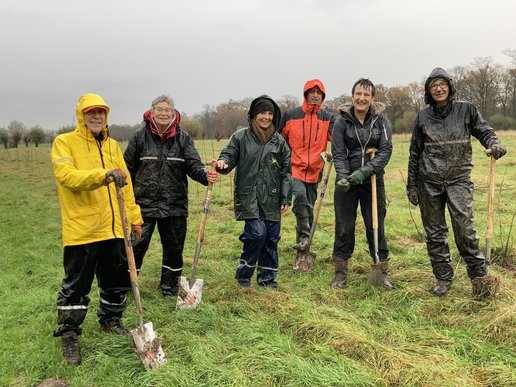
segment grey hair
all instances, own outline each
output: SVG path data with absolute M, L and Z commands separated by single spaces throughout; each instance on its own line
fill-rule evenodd
M 165 102 L 169 105 L 171 109 L 174 109 L 174 102 L 170 96 L 164 94 L 157 97 L 152 101 L 151 107 L 154 108 L 155 108 L 157 104 L 161 102 Z

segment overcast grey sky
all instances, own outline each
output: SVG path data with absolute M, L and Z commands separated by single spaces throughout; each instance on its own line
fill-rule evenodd
M 6 127 L 11 120 L 17 119 L 29 127 L 39 124 L 46 130 L 54 130 L 73 123 L 76 102 L 83 93 L 92 92 L 102 95 L 111 108 L 109 122 L 113 124 L 137 124 L 155 96 L 166 93 L 174 98 L 177 109 L 190 115 L 201 111 L 206 104 L 215 106 L 230 99 L 237 100 L 266 93 L 277 99 L 285 95 L 301 97 L 303 85 L 307 79 L 318 78 L 325 84 L 328 99 L 350 92 L 353 82 L 362 76 L 387 86 L 403 85 L 420 80 L 435 67 L 451 68 L 457 65 L 469 65 L 478 57 L 492 57 L 495 63 L 507 65 L 511 62 L 501 51 L 507 48 L 516 48 L 516 0 L 433 0 L 178 0 L 0 0 L 0 127 Z

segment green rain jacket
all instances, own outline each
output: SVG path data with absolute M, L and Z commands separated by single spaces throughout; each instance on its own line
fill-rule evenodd
M 222 174 L 227 174 L 236 167 L 234 182 L 234 212 L 237 220 L 261 218 L 272 221 L 280 221 L 280 206 L 286 204 L 291 205 L 292 190 L 291 175 L 290 150 L 283 137 L 276 132 L 266 144 L 262 144 L 252 131 L 249 116 L 249 127 L 237 131 L 231 136 L 227 145 L 222 151 L 219 158 L 228 164 L 228 169 L 217 171 Z M 275 109 L 273 123 L 277 129 L 281 113 L 275 102 L 269 96 L 260 96 L 251 103 L 250 112 L 254 102 L 261 98 L 268 98 L 273 104 Z

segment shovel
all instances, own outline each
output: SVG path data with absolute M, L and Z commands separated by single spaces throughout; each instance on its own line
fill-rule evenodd
M 130 331 L 136 351 L 140 357 L 146 369 L 151 370 L 155 369 L 166 363 L 165 354 L 161 346 L 159 339 L 154 331 L 152 322 L 143 323 L 142 309 L 139 289 L 138 285 L 135 261 L 125 207 L 125 202 L 123 192 L 121 188 L 117 186 L 117 197 L 124 234 L 124 241 L 128 263 L 131 285 L 136 307 L 136 311 L 139 321 L 139 326 Z
M 181 276 L 179 283 L 178 297 L 176 305 L 176 310 L 187 309 L 195 309 L 201 302 L 203 286 L 204 282 L 203 279 L 195 278 L 195 276 L 201 249 L 204 239 L 205 226 L 207 218 L 209 205 L 211 198 L 213 183 L 209 182 L 208 185 L 203 207 L 201 220 L 196 244 L 194 252 L 194 258 L 190 277 Z M 216 169 L 216 160 L 211 161 L 212 170 Z
M 293 271 L 310 272 L 312 269 L 316 259 L 316 254 L 309 251 L 321 209 L 329 179 L 333 163 L 332 162 L 332 156 L 326 152 L 321 152 L 320 157 L 328 166 L 323 180 L 323 184 L 321 188 L 320 197 L 315 210 L 313 222 L 311 226 L 308 244 L 306 251 L 298 251 L 297 253 L 295 262 L 293 266 Z
M 494 202 L 495 184 L 496 160 L 491 153 L 491 149 L 487 149 L 485 152 L 488 157 L 490 156 L 489 186 L 488 196 L 487 215 L 486 245 L 486 252 L 485 257 L 489 265 L 490 262 L 492 245 L 493 227 Z
M 372 226 L 373 230 L 374 250 L 374 264 L 371 265 L 371 271 L 369 275 L 369 284 L 373 286 L 383 286 L 383 277 L 382 268 L 380 264 L 379 257 L 378 225 L 377 191 L 376 179 L 376 175 L 372 174 L 371 179 L 372 203 Z M 370 154 L 371 161 L 375 156 L 379 149 L 371 148 L 366 151 L 366 154 Z

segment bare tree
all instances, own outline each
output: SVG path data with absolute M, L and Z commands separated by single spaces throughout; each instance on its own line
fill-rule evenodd
M 17 148 L 19 143 L 22 139 L 24 135 L 26 132 L 26 128 L 24 124 L 16 120 L 14 120 L 9 123 L 7 128 L 10 135 L 12 147 Z
M 509 56 L 511 59 L 513 67 L 514 66 L 516 66 L 516 49 L 510 49 L 508 48 L 502 51 L 503 54 Z
M 278 105 L 281 111 L 284 113 L 296 107 L 301 105 L 298 98 L 294 96 L 290 95 L 284 95 L 279 99 L 277 101 Z
M 416 82 L 413 82 L 408 85 L 408 91 L 412 106 L 412 111 L 416 113 L 416 115 L 419 111 L 424 105 L 424 85 L 420 84 Z
M 39 143 L 43 142 L 45 138 L 45 133 L 43 129 L 43 128 L 38 125 L 32 127 L 29 131 L 30 140 L 34 143 L 35 147 L 38 147 Z
M 0 141 L 7 150 L 8 146 L 9 138 L 9 133 L 7 129 L 4 128 L 0 128 Z
M 491 57 L 487 57 L 483 58 L 476 58 L 473 64 L 474 68 L 468 75 L 467 86 L 471 95 L 471 101 L 476 105 L 484 117 L 487 117 L 496 113 L 496 106 L 499 90 L 501 67 L 500 65 L 494 65 Z

